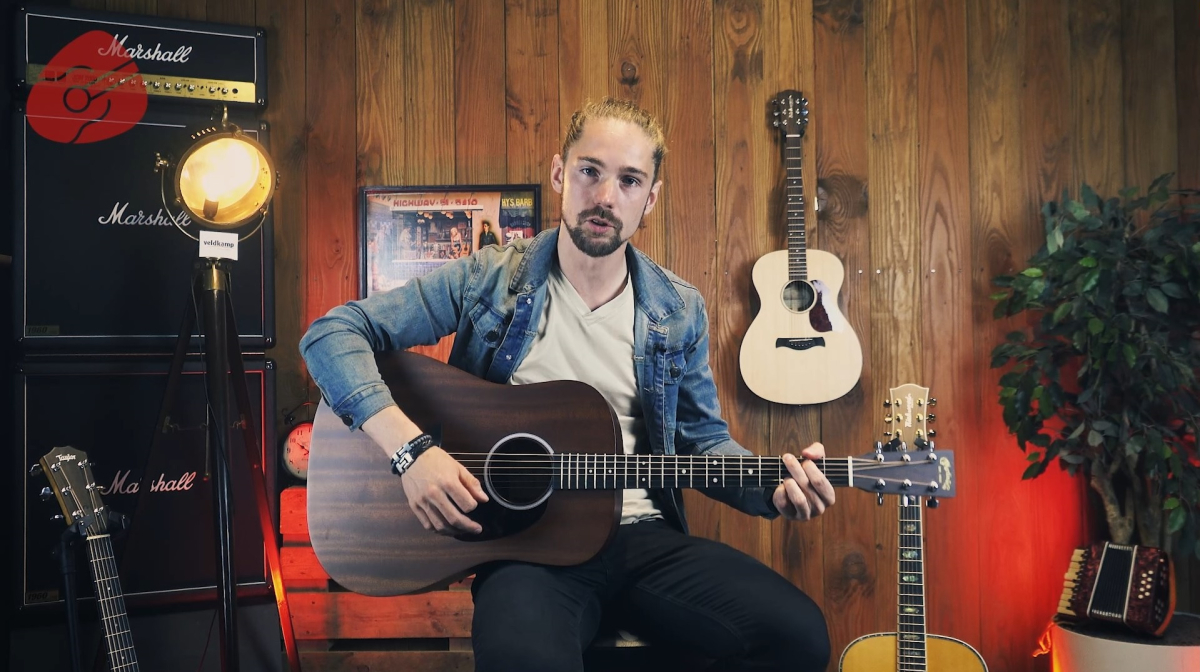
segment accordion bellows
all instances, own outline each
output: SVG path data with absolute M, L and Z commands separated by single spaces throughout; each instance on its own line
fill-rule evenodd
M 1104 542 L 1075 550 L 1067 573 L 1058 612 L 1075 620 L 1120 623 L 1137 632 L 1161 636 L 1168 626 L 1175 608 L 1175 592 L 1173 566 L 1168 554 L 1161 549 Z

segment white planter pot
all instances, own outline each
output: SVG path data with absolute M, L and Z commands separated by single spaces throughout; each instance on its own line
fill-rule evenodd
M 1134 670 L 1149 672 L 1195 672 L 1200 670 L 1200 616 L 1178 613 L 1173 618 L 1170 626 L 1162 639 L 1144 638 L 1118 631 L 1100 631 L 1067 623 L 1057 623 L 1052 626 L 1052 672 L 1127 672 Z

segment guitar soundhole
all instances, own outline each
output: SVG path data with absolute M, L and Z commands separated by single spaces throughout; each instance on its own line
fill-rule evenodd
M 544 441 L 537 437 L 527 434 L 514 434 L 500 441 L 489 454 L 485 468 L 484 482 L 489 495 L 506 508 L 517 510 L 526 510 L 538 506 L 550 496 L 553 474 L 552 451 Z
M 811 284 L 804 280 L 794 280 L 785 285 L 782 291 L 782 300 L 787 309 L 794 312 L 805 312 L 812 308 L 815 302 L 816 294 Z

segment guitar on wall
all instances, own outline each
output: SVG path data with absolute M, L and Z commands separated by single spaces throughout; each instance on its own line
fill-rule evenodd
M 748 388 L 762 398 L 782 404 L 815 404 L 834 400 L 848 393 L 859 380 L 862 368 L 862 349 L 856 334 L 837 304 L 845 273 L 841 260 L 828 252 L 806 249 L 805 204 L 802 170 L 802 140 L 808 124 L 807 100 L 798 91 L 783 91 L 773 102 L 774 125 L 780 130 L 783 138 L 788 249 L 769 253 L 757 260 L 752 272 L 752 281 L 762 306 L 746 332 L 740 351 L 740 370 Z
M 515 386 L 492 383 L 414 352 L 377 354 L 380 372 L 398 406 L 419 426 L 441 437 L 440 446 L 478 477 L 490 499 L 468 514 L 485 529 L 481 534 L 439 535 L 424 529 L 412 511 L 385 452 L 363 432 L 348 432 L 342 421 L 322 400 L 314 421 L 307 488 L 307 515 L 312 546 L 324 570 L 343 587 L 365 595 L 395 595 L 437 588 L 470 574 L 481 564 L 495 560 L 516 560 L 557 565 L 581 564 L 599 552 L 618 527 L 623 488 L 775 487 L 789 474 L 780 457 L 738 456 L 624 455 L 619 422 L 606 400 L 591 386 L 577 381 L 557 381 Z M 905 462 L 899 455 L 825 458 L 818 465 L 833 485 L 883 493 L 917 492 L 954 496 L 952 454 L 912 452 Z
M 101 502 L 86 453 L 68 446 L 55 448 L 40 459 L 34 471 L 40 470 L 50 482 L 53 493 L 61 508 L 66 524 L 77 528 L 79 533 L 85 537 L 97 608 L 103 628 L 109 668 L 114 672 L 137 672 L 139 668 L 118 574 L 109 528 L 110 520 L 109 511 Z
M 906 672 L 987 672 L 987 666 L 978 652 L 967 643 L 946 636 L 926 634 L 926 584 L 922 495 L 918 493 L 904 493 L 899 496 L 898 592 L 898 615 L 897 632 L 870 634 L 854 640 L 843 653 L 839 665 L 839 672 L 877 672 L 888 669 Z M 934 418 L 929 409 L 936 401 L 928 397 L 928 388 L 907 384 L 890 389 L 885 420 L 887 444 L 877 444 L 877 453 L 912 457 L 933 450 L 933 431 L 927 429 L 927 422 Z M 937 496 L 928 496 L 925 503 L 932 509 L 937 506 Z M 910 451 L 909 440 L 916 449 Z

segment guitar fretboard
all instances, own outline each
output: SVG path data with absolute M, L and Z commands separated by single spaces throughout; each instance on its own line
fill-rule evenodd
M 103 627 L 110 668 L 113 672 L 137 672 L 139 668 L 113 552 L 111 538 L 107 533 L 87 536 L 90 566 L 95 588 L 97 607 Z
M 927 672 L 926 650 L 925 595 L 923 556 L 922 506 L 919 498 L 902 494 L 899 501 L 899 532 L 898 625 L 897 669 L 901 672 Z
M 774 487 L 788 477 L 788 471 L 781 458 L 770 456 L 713 456 L 579 454 L 564 453 L 554 455 L 554 488 L 562 490 L 597 490 L 639 488 Z M 818 467 L 834 487 L 846 487 L 852 483 L 853 469 L 851 458 L 824 458 L 816 461 Z
M 788 237 L 788 265 L 790 281 L 807 280 L 805 205 L 802 171 L 802 135 L 795 132 L 785 134 L 784 149 L 784 161 L 786 176 L 786 213 Z

